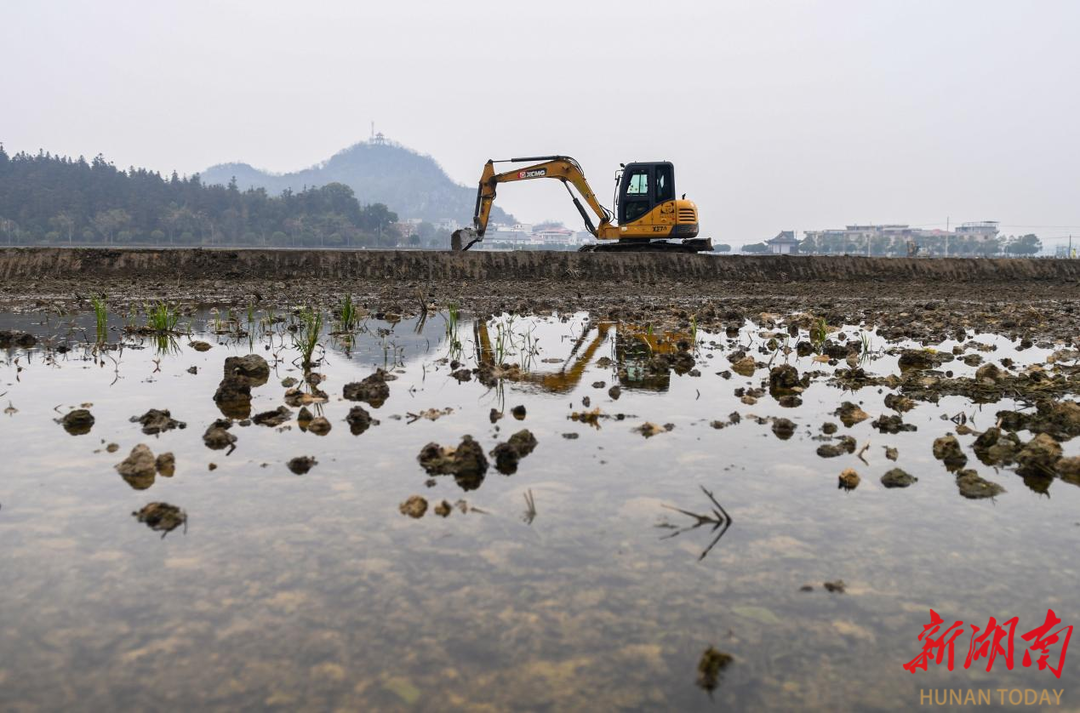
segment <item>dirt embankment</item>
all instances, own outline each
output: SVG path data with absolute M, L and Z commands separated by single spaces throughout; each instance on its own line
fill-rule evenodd
M 660 279 L 709 282 L 853 282 L 950 283 L 1027 282 L 1080 285 L 1080 261 L 1037 259 L 920 259 L 811 256 L 723 256 L 639 254 L 590 254 L 555 252 L 459 253 L 420 251 L 377 251 L 184 249 L 10 248 L 0 250 L 0 278 L 7 282 L 52 279 L 133 278 L 195 280 L 290 280 L 303 278 L 425 281 L 544 280 L 568 281 L 587 280 L 642 282 Z

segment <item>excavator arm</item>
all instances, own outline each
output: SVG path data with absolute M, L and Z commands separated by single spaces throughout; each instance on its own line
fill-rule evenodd
M 618 229 L 612 225 L 613 214 L 598 201 L 577 161 L 567 156 L 545 156 L 537 157 L 514 158 L 504 161 L 490 160 L 486 163 L 479 183 L 472 227 L 455 231 L 452 236 L 452 247 L 454 251 L 466 250 L 484 238 L 498 184 L 503 183 L 546 178 L 560 180 L 566 187 L 589 232 L 598 238 L 604 235 L 614 235 Z M 494 163 L 519 163 L 538 162 L 523 168 L 496 173 Z M 570 188 L 571 183 L 598 221 L 595 225 L 589 212 Z

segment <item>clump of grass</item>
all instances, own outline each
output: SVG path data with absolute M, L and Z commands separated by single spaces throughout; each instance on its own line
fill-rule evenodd
M 454 303 L 450 303 L 447 308 L 446 322 L 445 327 L 446 335 L 451 352 L 461 351 L 461 343 L 458 338 L 457 333 L 460 320 L 460 311 L 458 306 Z
M 347 294 L 344 298 L 339 308 L 339 322 L 341 331 L 352 332 L 355 328 L 359 321 L 359 312 L 353 302 L 351 295 Z
M 91 299 L 91 304 L 94 312 L 96 325 L 96 337 L 98 345 L 104 343 L 107 339 L 107 308 L 104 296 L 93 296 Z
M 812 325 L 809 331 L 810 342 L 815 352 L 819 354 L 821 353 L 828 336 L 828 327 L 825 318 L 818 318 Z
M 147 328 L 160 334 L 165 334 L 175 331 L 180 318 L 180 313 L 176 308 L 163 301 L 151 307 L 146 307 Z
M 323 314 L 308 307 L 301 311 L 299 327 L 292 334 L 294 344 L 301 353 L 302 358 L 301 367 L 306 370 L 314 366 L 313 356 L 320 337 L 323 325 Z

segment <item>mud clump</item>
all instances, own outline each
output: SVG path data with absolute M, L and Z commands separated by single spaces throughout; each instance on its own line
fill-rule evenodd
M 954 356 L 947 353 L 923 349 L 924 350 L 903 349 L 900 354 L 898 362 L 901 371 L 935 369 L 944 363 L 954 361 Z
M 797 369 L 791 365 L 785 364 L 773 368 L 770 372 L 769 377 L 769 385 L 770 393 L 775 397 L 794 394 L 802 391 L 802 387 Z
M 161 532 L 163 537 L 168 533 L 183 525 L 186 525 L 187 519 L 186 513 L 178 507 L 162 502 L 152 502 L 132 514 L 141 523 L 146 524 L 151 530 Z
M 981 365 L 975 372 L 975 379 L 980 382 L 994 384 L 1000 381 L 1004 375 L 1001 369 L 992 363 Z
M 290 459 L 286 464 L 287 468 L 296 475 L 302 475 L 307 473 L 317 464 L 317 460 L 313 457 L 307 456 L 301 456 Z
M 849 428 L 860 422 L 867 420 L 870 416 L 857 405 L 850 402 L 843 402 L 839 408 L 833 413 L 840 419 L 844 426 Z
M 519 405 L 511 408 L 511 414 L 515 419 L 520 421 L 525 419 L 527 414 L 526 407 L 523 405 Z
M 325 436 L 331 431 L 332 427 L 328 419 L 321 416 L 312 420 L 307 427 L 308 432 L 312 433 L 318 436 Z
M 697 668 L 697 685 L 709 692 L 713 692 L 719 685 L 722 673 L 735 659 L 729 654 L 721 652 L 710 645 L 703 653 Z
M 880 479 L 883 486 L 887 488 L 905 488 L 910 486 L 917 482 L 918 478 L 909 474 L 900 468 L 893 468 L 885 473 Z
M 650 438 L 656 435 L 674 430 L 674 425 L 669 423 L 669 424 L 660 425 L 652 422 L 646 422 L 635 428 L 632 431 L 639 433 L 646 438 Z
M 172 477 L 175 473 L 175 467 L 176 463 L 174 454 L 171 452 L 167 452 L 158 455 L 155 461 L 155 467 L 158 474 L 164 477 Z
M 459 486 L 466 490 L 478 488 L 484 478 L 488 466 L 488 462 L 480 445 L 469 435 L 465 435 L 457 448 L 444 448 L 433 442 L 426 445 L 418 455 L 418 462 L 429 475 L 452 475 Z
M 271 427 L 277 427 L 287 422 L 292 419 L 293 413 L 290 409 L 284 406 L 279 406 L 277 409 L 256 414 L 252 419 L 253 423 L 260 425 Z
M 380 408 L 389 397 L 390 391 L 387 382 L 387 372 L 380 368 L 360 382 L 353 382 L 345 385 L 343 389 L 343 395 L 346 400 L 366 402 L 374 408 Z
M 621 395 L 622 391 L 621 387 L 618 385 L 613 385 L 608 389 L 608 393 L 609 397 L 613 400 L 618 400 Z
M 426 499 L 418 495 L 413 495 L 399 505 L 399 510 L 402 514 L 415 519 L 421 518 L 426 512 L 428 508 L 428 503 Z
M 1080 456 L 1063 458 L 1057 462 L 1056 469 L 1060 478 L 1065 481 L 1075 485 L 1080 485 Z
M 220 383 L 213 397 L 214 402 L 218 405 L 224 417 L 242 419 L 250 416 L 251 404 L 251 385 L 245 378 L 237 376 L 227 376 Z
M 904 423 L 902 419 L 899 415 L 889 415 L 887 416 L 882 416 L 871 422 L 871 425 L 882 433 L 891 434 L 896 434 L 905 431 L 917 431 L 916 425 Z
M 150 487 L 154 483 L 157 470 L 155 457 L 149 448 L 143 444 L 137 444 L 124 460 L 115 466 L 116 470 L 133 489 L 144 490 Z
M 232 426 L 231 422 L 223 419 L 219 419 L 209 426 L 203 436 L 203 443 L 209 448 L 213 450 L 221 450 L 233 446 L 237 440 L 236 436 L 227 431 Z
M 34 347 L 37 343 L 37 338 L 28 333 L 9 330 L 0 330 L 0 348 L 5 348 L 17 347 L 27 349 Z
M 147 435 L 154 435 L 175 429 L 182 429 L 186 428 L 186 423 L 173 419 L 169 410 L 150 409 L 141 416 L 134 416 L 129 419 L 131 423 L 138 423 L 142 425 L 142 432 Z
M 956 437 L 951 435 L 936 438 L 933 443 L 932 451 L 935 458 L 942 461 L 948 470 L 953 471 L 960 469 L 967 463 L 967 457 L 962 451 L 960 444 Z
M 842 580 L 836 580 L 832 582 L 825 582 L 823 585 L 826 590 L 831 593 L 846 593 L 846 583 Z
M 66 432 L 71 435 L 75 436 L 88 434 L 96 420 L 88 409 L 75 409 L 67 414 L 59 421 Z
M 842 471 L 838 478 L 838 488 L 848 491 L 855 490 L 861 481 L 860 477 L 855 470 L 850 468 Z
M 857 446 L 856 440 L 850 436 L 841 436 L 836 444 L 823 444 L 816 449 L 817 455 L 823 458 L 829 458 L 854 453 Z
M 451 514 L 453 507 L 447 500 L 442 500 L 440 503 L 436 504 L 432 511 L 439 516 L 445 518 Z
M 1016 456 L 1017 472 L 1023 476 L 1037 476 L 1052 477 L 1055 472 L 1055 466 L 1062 457 L 1062 448 L 1052 437 L 1044 433 L 1040 433 L 1031 439 Z
M 252 387 L 260 386 L 267 383 L 270 373 L 269 365 L 262 356 L 253 354 L 240 357 L 227 357 L 224 364 L 224 378 L 237 377 L 244 380 Z
M 667 374 L 670 370 L 679 375 L 684 375 L 693 369 L 695 365 L 695 359 L 689 351 L 682 349 L 674 353 L 663 353 L 655 354 L 646 364 L 646 370 L 653 374 Z
M 1015 433 L 1004 431 L 997 427 L 991 427 L 978 436 L 972 446 L 975 453 L 981 462 L 988 465 L 1007 465 L 1013 462 L 1017 453 L 1022 449 L 1022 443 Z
M 189 342 L 189 347 L 198 352 L 205 352 L 211 349 L 212 345 L 204 341 L 199 341 L 198 340 Z
M 773 421 L 772 430 L 775 436 L 782 440 L 788 440 L 793 436 L 796 430 L 796 424 L 792 421 L 786 418 L 777 418 Z
M 732 361 L 731 370 L 740 375 L 746 377 L 752 377 L 757 367 L 757 365 L 753 358 L 748 356 L 745 356 L 733 362 Z
M 957 475 L 956 482 L 960 495 L 969 499 L 976 499 L 991 498 L 1006 492 L 1003 487 L 980 477 L 975 470 L 966 469 L 960 471 Z
M 529 430 L 524 429 L 512 435 L 507 442 L 499 443 L 489 454 L 494 459 L 496 470 L 505 475 L 513 475 L 517 470 L 520 460 L 530 454 L 538 444 L 537 440 Z
M 349 426 L 350 431 L 354 436 L 362 434 L 373 425 L 378 425 L 379 421 L 372 418 L 370 414 L 361 406 L 354 406 L 350 410 L 345 419 Z

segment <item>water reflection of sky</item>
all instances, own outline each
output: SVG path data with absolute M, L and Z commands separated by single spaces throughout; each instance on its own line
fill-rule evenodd
M 568 389 L 545 393 L 535 379 L 492 388 L 451 378 L 451 358 L 476 366 L 476 330 L 467 320 L 458 326 L 461 351 L 449 349 L 443 317 L 392 324 L 371 320 L 348 347 L 326 338 L 324 414 L 334 427 L 328 435 L 233 425 L 238 447 L 230 454 L 205 448 L 201 433 L 220 413 L 212 400 L 225 356 L 252 352 L 279 359 L 267 385 L 253 389 L 255 414 L 282 404 L 281 378 L 300 375 L 288 335 L 238 343 L 205 332 L 214 319 L 198 314 L 193 325 L 214 348 L 195 353 L 182 337 L 172 354 L 134 343 L 97 361 L 81 347 L 63 354 L 9 352 L 0 371 L 0 405 L 18 410 L 0 417 L 0 449 L 6 461 L 0 481 L 0 688 L 5 704 L 59 708 L 547 708 L 712 709 L 717 703 L 738 708 L 907 709 L 917 704 L 919 688 L 1067 688 L 1078 672 L 1074 657 L 1060 680 L 1033 669 L 904 672 L 932 606 L 948 621 L 1019 617 L 1023 631 L 1040 624 L 1049 606 L 1069 624 L 1080 620 L 1071 555 L 1080 536 L 1077 488 L 1059 481 L 1044 496 L 1028 490 L 1017 475 L 978 464 L 964 436 L 970 466 L 1009 491 L 995 500 L 966 501 L 930 450 L 931 440 L 956 428 L 942 417 L 965 412 L 979 430 L 1012 402 L 975 406 L 956 396 L 918 406 L 904 417 L 918 431 L 881 435 L 867 421 L 839 431 L 871 444 L 864 457 L 818 458 L 819 428 L 842 400 L 856 401 L 872 416 L 887 412 L 877 387 L 847 394 L 818 380 L 804 394 L 801 408 L 783 408 L 767 394 L 749 406 L 733 390 L 758 386 L 767 372 L 723 379 L 728 341 L 721 335 L 697 335 L 706 344 L 697 356 L 701 377 L 670 375 L 662 388 L 626 388 L 616 402 L 606 393 L 619 374 L 618 326 L 609 329 Z M 429 487 L 415 456 L 428 441 L 453 446 L 468 432 L 487 450 L 525 426 L 540 443 L 509 478 L 490 469 L 480 488 L 464 493 L 449 476 Z M 530 329 L 536 374 L 569 371 L 603 330 L 580 314 L 511 324 L 518 344 Z M 390 400 L 370 413 L 381 423 L 354 437 L 343 420 L 352 404 L 339 398 L 344 384 L 365 377 L 377 366 L 393 370 Z M 176 475 L 136 492 L 111 467 L 137 443 L 177 455 Z M 702 484 L 714 492 L 735 523 L 703 562 L 708 527 L 663 539 L 686 519 L 661 505 L 707 512 Z M 175 504 L 189 512 L 189 529 L 160 538 L 129 515 L 154 499 Z M 694 685 L 698 657 L 709 644 L 736 657 L 713 699 Z M 396 506 L 412 494 L 467 503 L 485 512 L 410 520 Z M 60 344 L 68 337 L 71 319 L 5 315 L 0 328 L 30 328 Z M 151 408 L 168 408 L 188 428 L 146 437 L 128 419 Z M 84 402 L 98 419 L 89 435 L 70 437 L 53 420 Z M 999 348 L 984 359 L 1044 360 L 1047 350 L 1015 352 L 1009 340 L 976 335 Z M 886 490 L 877 479 L 895 464 L 920 478 L 911 489 Z M 793 419 L 796 436 L 782 442 L 749 415 Z M 595 427 L 568 419 L 586 397 L 607 416 Z M 836 489 L 837 473 L 851 466 L 864 477 L 854 493 Z M 283 462 L 312 454 L 319 463 L 304 477 L 290 474 Z M 674 424 L 674 430 L 646 439 L 631 429 L 645 421 Z M 761 329 L 750 325 L 738 339 L 756 359 Z M 873 374 L 894 371 L 896 357 L 884 355 L 864 365 Z M 450 407 L 451 415 L 412 422 L 405 414 Z M 718 431 L 709 425 L 735 411 L 744 421 Z M 529 489 L 538 511 L 530 526 L 522 518 Z M 790 355 L 800 372 L 832 367 Z M 845 580 L 846 594 L 828 594 L 822 582 Z M 975 370 L 957 360 L 946 366 L 958 375 Z M 897 464 L 884 459 L 885 445 L 900 449 Z M 528 408 L 522 423 L 508 415 L 516 404 Z M 491 408 L 508 412 L 492 425 Z M 649 334 L 641 324 L 622 333 Z

